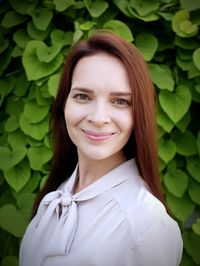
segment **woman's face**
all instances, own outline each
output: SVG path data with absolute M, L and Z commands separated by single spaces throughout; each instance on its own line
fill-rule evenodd
M 127 74 L 123 64 L 116 58 L 105 53 L 100 53 L 95 55 L 85 57 L 79 60 L 75 68 L 73 73 L 71 90 L 66 102 L 64 113 L 67 128 L 70 138 L 77 147 L 79 159 L 81 158 L 93 160 L 101 160 L 111 158 L 119 160 L 120 158 L 124 157 L 123 148 L 128 141 L 132 132 L 134 124 L 132 110 L 132 91 L 129 85 Z

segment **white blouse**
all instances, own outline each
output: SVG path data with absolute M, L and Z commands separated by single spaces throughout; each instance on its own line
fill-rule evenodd
M 76 179 L 77 167 L 69 180 L 56 191 L 48 193 L 41 202 L 37 213 L 29 225 L 23 238 L 20 249 L 20 266 L 37 266 L 41 265 L 50 266 L 175 266 L 179 265 L 182 254 L 182 241 L 180 231 L 178 225 L 167 213 L 162 203 L 149 192 L 143 180 L 139 175 L 134 158 L 122 164 L 79 192 L 72 195 L 73 186 Z

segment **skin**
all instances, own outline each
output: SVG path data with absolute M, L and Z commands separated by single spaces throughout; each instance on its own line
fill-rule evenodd
M 132 91 L 130 87 L 126 71 L 120 60 L 106 53 L 101 53 L 83 58 L 78 61 L 73 73 L 71 90 L 66 102 L 65 109 L 65 119 L 68 132 L 71 139 L 77 148 L 79 165 L 79 177 L 74 192 L 75 193 L 81 190 L 109 171 L 113 169 L 126 160 L 123 150 L 123 148 L 128 141 L 132 132 L 134 124 L 132 110 Z

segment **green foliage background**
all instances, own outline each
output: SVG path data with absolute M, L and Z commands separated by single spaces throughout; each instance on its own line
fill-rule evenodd
M 184 253 L 181 265 L 186 266 L 200 265 L 200 141 L 199 114 L 200 92 L 200 0 L 94 0 L 84 0 L 80 1 L 70 0 L 11 0 L 0 1 L 0 102 L 1 108 L 0 117 L 0 249 L 1 265 L 18 265 L 18 254 L 20 241 L 26 227 L 35 195 L 44 183 L 48 175 L 52 152 L 50 147 L 48 131 L 49 108 L 55 96 L 63 61 L 73 43 L 91 34 L 93 30 L 100 28 L 110 29 L 120 34 L 129 41 L 134 43 L 141 52 L 148 64 L 158 96 L 157 122 L 158 126 L 160 167 L 161 177 L 166 199 L 181 228 L 184 242 Z

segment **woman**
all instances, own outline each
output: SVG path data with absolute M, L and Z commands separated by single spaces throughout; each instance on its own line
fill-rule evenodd
M 51 112 L 51 124 L 54 153 L 51 172 L 48 181 L 36 201 L 33 212 L 33 219 L 29 225 L 22 241 L 20 253 L 20 266 L 40 265 L 51 266 L 55 265 L 66 266 L 175 266 L 180 264 L 182 249 L 182 242 L 179 228 L 176 223 L 167 213 L 159 182 L 158 168 L 156 128 L 154 108 L 154 95 L 153 88 L 145 62 L 134 46 L 118 36 L 108 32 L 99 31 L 86 41 L 81 41 L 74 46 L 65 64 L 57 96 Z

